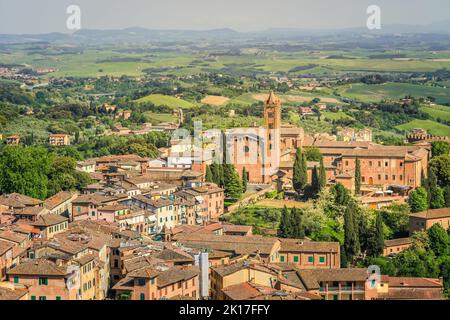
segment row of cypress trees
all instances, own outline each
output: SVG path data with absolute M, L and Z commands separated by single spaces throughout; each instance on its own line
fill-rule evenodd
M 297 148 L 293 169 L 293 186 L 297 193 L 303 193 L 308 196 L 312 197 L 316 197 L 320 192 L 326 185 L 326 173 L 322 156 L 320 157 L 319 164 L 319 169 L 315 165 L 312 171 L 311 184 L 308 186 L 307 160 L 306 154 L 302 150 L 301 148 Z

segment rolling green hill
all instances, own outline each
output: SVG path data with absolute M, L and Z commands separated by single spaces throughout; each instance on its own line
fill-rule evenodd
M 432 134 L 436 135 L 440 135 L 449 136 L 450 138 L 450 127 L 431 120 L 422 120 L 416 119 L 404 124 L 395 127 L 398 129 L 408 131 L 415 128 L 421 128 L 425 129 Z

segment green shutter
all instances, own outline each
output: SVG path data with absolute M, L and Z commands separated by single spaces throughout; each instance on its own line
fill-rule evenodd
M 299 257 L 298 256 L 294 256 L 294 262 L 299 262 Z
M 14 278 L 14 283 L 17 284 L 19 283 L 19 278 L 20 277 L 16 276 Z
M 315 262 L 314 261 L 314 257 L 313 256 L 309 256 L 308 258 L 308 262 L 311 263 Z
M 61 300 L 61 297 L 60 296 L 56 296 L 56 300 Z
M 36 296 L 31 296 L 31 300 L 36 300 Z
M 284 262 L 284 256 L 281 256 L 280 259 L 281 262 Z
M 325 257 L 319 257 L 319 262 L 321 263 L 325 263 Z

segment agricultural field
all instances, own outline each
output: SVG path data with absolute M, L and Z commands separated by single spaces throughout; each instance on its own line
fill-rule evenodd
M 450 121 L 450 107 L 446 106 L 435 105 L 432 105 L 428 106 L 420 107 L 422 108 L 420 109 L 430 115 L 434 120 L 439 119 L 447 121 Z
M 144 113 L 152 124 L 166 123 L 170 122 L 175 123 L 178 121 L 178 118 L 175 116 L 171 114 L 166 113 L 146 112 Z
M 277 208 L 282 208 L 285 206 L 288 208 L 294 208 L 292 207 L 299 208 L 304 208 L 310 206 L 310 204 L 305 202 L 301 202 L 293 200 L 289 200 L 269 199 L 264 199 L 256 203 L 256 206 L 262 207 Z
M 450 103 L 450 89 L 448 88 L 425 86 L 403 83 L 389 83 L 373 85 L 369 85 L 360 83 L 362 84 L 353 84 L 339 89 L 340 94 L 345 97 L 364 102 L 379 102 L 383 100 L 397 100 L 406 96 L 410 95 L 417 98 L 423 97 L 424 98 L 431 96 L 435 98 L 437 103 Z
M 216 106 L 220 106 L 226 104 L 230 99 L 226 97 L 221 96 L 217 96 L 209 95 L 207 96 L 201 100 L 201 103 L 208 105 Z
M 183 109 L 187 109 L 192 108 L 195 104 L 192 103 L 182 99 L 180 99 L 170 96 L 158 94 L 152 94 L 136 100 L 137 103 L 144 103 L 149 102 L 155 105 L 156 106 L 166 106 L 175 109 L 181 108 Z
M 425 129 L 432 134 L 436 135 L 449 136 L 450 138 L 450 126 L 447 126 L 443 124 L 430 120 L 424 120 L 416 119 L 404 124 L 395 127 L 400 130 L 408 131 L 415 128 L 421 128 Z
M 330 120 L 330 121 L 334 120 L 343 119 L 349 119 L 354 120 L 354 118 L 348 115 L 341 111 L 337 112 L 327 112 L 327 111 L 321 113 L 321 117 L 325 120 Z

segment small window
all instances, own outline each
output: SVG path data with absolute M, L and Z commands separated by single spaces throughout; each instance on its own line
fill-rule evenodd
M 61 300 L 61 297 L 60 296 L 56 296 L 56 300 Z
M 39 277 L 39 285 L 48 285 L 48 278 L 43 277 Z
M 325 263 L 325 257 L 319 257 L 319 262 L 321 263 Z
M 299 262 L 299 256 L 294 256 L 294 262 Z
M 138 281 L 138 285 L 141 286 L 145 286 L 146 282 L 145 278 L 139 278 Z
M 284 262 L 285 258 L 284 260 L 284 256 L 281 256 L 280 259 L 281 262 Z
M 36 300 L 36 296 L 31 296 L 31 300 Z
M 19 283 L 19 278 L 20 277 L 16 276 L 14 278 L 14 283 L 17 284 Z
M 145 295 L 146 294 L 142 293 L 140 295 L 140 300 L 145 300 Z
M 41 296 L 40 295 L 39 300 L 43 301 L 46 300 L 46 296 Z
M 309 256 L 308 258 L 308 262 L 311 263 L 315 262 L 314 261 L 314 257 L 313 256 Z

